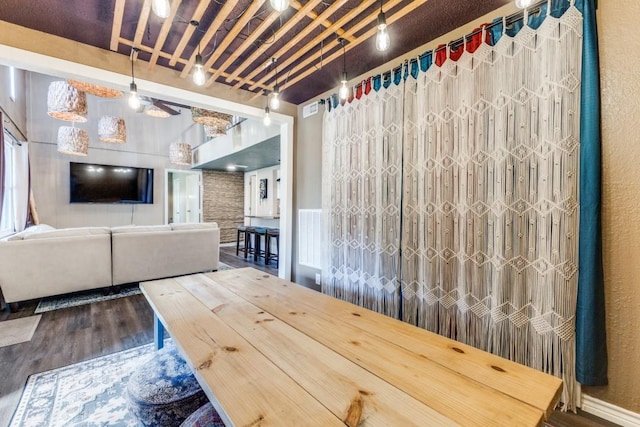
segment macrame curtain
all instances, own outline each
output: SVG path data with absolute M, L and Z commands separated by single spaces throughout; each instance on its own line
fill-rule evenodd
M 579 379 L 590 378 L 588 384 L 606 383 L 606 348 L 604 341 L 603 311 L 602 282 L 598 227 L 599 217 L 599 148 L 597 115 L 581 116 L 586 93 L 597 99 L 599 91 L 590 89 L 598 70 L 583 60 L 583 10 L 595 11 L 593 0 L 553 0 L 542 6 L 540 11 L 508 26 L 501 22 L 454 51 L 442 50 L 422 56 L 404 67 L 404 85 L 394 76 L 394 84 L 374 85 L 375 92 L 340 106 L 330 101 L 324 124 L 323 203 L 326 233 L 322 291 L 395 317 L 563 378 L 563 409 L 575 409 L 579 397 L 576 385 L 576 300 L 585 306 L 578 308 L 578 335 L 585 335 L 577 364 Z M 361 162 L 368 155 L 376 158 L 388 132 L 393 136 L 394 147 L 402 147 L 401 163 L 378 163 L 378 168 Z M 389 310 L 392 283 L 382 287 L 380 279 L 390 280 L 397 273 L 401 286 L 392 293 L 400 296 L 399 310 Z M 382 185 L 396 167 L 401 170 L 401 180 L 394 179 L 394 189 L 402 187 L 401 199 L 389 197 L 388 186 Z M 394 247 L 385 243 L 400 238 L 401 256 L 386 249 Z M 400 270 L 375 269 L 391 258 Z M 380 111 L 395 112 L 394 120 L 380 119 Z M 578 265 L 581 270 L 580 289 L 587 297 L 578 297 Z M 399 218 L 387 216 L 398 202 Z M 595 76 L 581 84 L 584 63 L 587 76 Z M 595 31 L 585 37 L 594 46 Z M 588 201 L 584 207 L 579 199 L 588 193 Z M 584 57 L 597 57 L 597 48 Z M 595 120 L 594 129 L 585 130 Z M 596 334 L 588 330 L 597 325 Z M 580 144 L 588 136 L 590 143 Z
M 493 47 L 485 44 L 472 54 L 465 52 L 457 59 L 432 68 L 406 83 L 402 260 L 403 320 L 563 378 L 565 382 L 563 401 L 573 403 L 575 378 L 575 303 L 577 294 L 578 238 L 578 199 L 582 14 L 572 7 L 559 18 L 548 16 L 537 30 L 525 25 L 514 37 L 504 36 Z
M 385 91 L 372 92 L 367 96 L 352 101 L 324 116 L 323 173 L 323 204 L 325 237 L 322 288 L 325 293 L 394 317 L 399 317 L 399 273 L 402 130 L 403 84 L 392 83 Z

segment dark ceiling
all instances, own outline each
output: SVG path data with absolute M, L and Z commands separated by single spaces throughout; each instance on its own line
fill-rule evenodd
M 248 0 L 233 2 L 214 0 L 171 0 L 173 13 L 165 22 L 150 11 L 151 0 L 0 0 L 0 19 L 9 22 L 123 54 L 130 55 L 132 45 L 141 49 L 138 59 L 154 66 L 170 67 L 181 72 L 181 77 L 188 79 L 199 44 L 209 76 L 216 74 L 208 83 L 215 81 L 260 94 L 273 87 L 275 70 L 270 64 L 273 57 L 277 58 L 278 81 L 282 89 L 282 99 L 298 104 L 338 86 L 343 66 L 342 50 L 336 39 L 339 35 L 350 41 L 346 46 L 346 67 L 349 77 L 361 75 L 507 3 L 512 0 L 486 0 L 480 1 L 458 0 L 384 0 L 383 5 L 391 37 L 391 48 L 383 54 L 375 50 L 375 28 L 380 2 L 373 0 L 301 1 L 291 0 L 289 9 L 280 14 L 274 11 L 267 0 Z M 188 24 L 193 20 L 200 22 L 197 26 Z

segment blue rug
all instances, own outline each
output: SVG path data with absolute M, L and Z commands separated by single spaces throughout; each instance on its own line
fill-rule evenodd
M 154 348 L 153 344 L 149 344 L 57 369 L 32 375 L 28 379 L 16 411 L 9 427 L 56 427 L 71 426 L 96 427 L 100 426 L 139 427 L 138 421 L 128 412 L 126 401 L 126 390 L 128 379 L 137 367 L 153 356 Z M 169 341 L 164 345 L 172 345 Z

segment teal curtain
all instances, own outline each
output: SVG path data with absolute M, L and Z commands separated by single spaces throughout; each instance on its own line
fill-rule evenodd
M 601 232 L 601 154 L 599 66 L 596 21 L 596 0 L 577 0 L 576 5 L 583 15 L 584 21 L 582 69 L 581 117 L 580 200 L 579 267 L 578 294 L 576 320 L 576 370 L 577 380 L 583 385 L 607 385 L 607 353 L 605 319 L 604 282 L 603 278 Z

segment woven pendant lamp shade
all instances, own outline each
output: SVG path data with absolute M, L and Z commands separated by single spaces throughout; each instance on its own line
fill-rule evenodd
M 74 122 L 79 122 L 83 123 L 87 121 L 87 107 L 86 94 L 70 85 L 65 81 L 56 81 L 49 84 L 47 101 L 48 107 L 48 115 L 57 119 Z
M 112 143 L 126 143 L 126 128 L 124 119 L 110 116 L 102 116 L 99 121 L 98 126 L 98 133 L 100 141 Z
M 122 96 L 123 92 L 119 90 L 105 87 L 90 83 L 78 81 L 76 80 L 68 79 L 67 83 L 74 87 L 78 90 L 86 93 L 92 95 L 105 98 L 118 98 Z
M 217 126 L 213 126 L 205 125 L 204 126 L 205 135 L 209 138 L 215 138 L 221 136 L 226 135 L 226 128 L 221 128 Z
M 172 143 L 170 146 L 169 155 L 169 159 L 171 163 L 181 165 L 192 165 L 192 149 L 190 145 L 186 143 Z
M 145 108 L 144 113 L 149 116 L 157 118 L 167 118 L 171 116 L 169 113 L 156 106 L 152 104 L 145 106 Z
M 86 156 L 88 152 L 88 145 L 89 137 L 86 130 L 78 128 L 66 126 L 61 126 L 58 131 L 57 144 L 57 151 L 64 154 L 80 156 Z
M 232 124 L 233 117 L 231 115 L 208 110 L 196 107 L 192 107 L 191 109 L 193 121 L 200 124 L 215 127 L 226 131 L 226 128 Z

